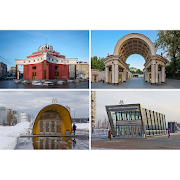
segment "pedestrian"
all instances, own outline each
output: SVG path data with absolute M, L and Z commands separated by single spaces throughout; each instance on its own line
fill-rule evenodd
M 168 128 L 168 139 L 170 136 L 170 128 Z
M 73 128 L 74 134 L 75 136 L 76 127 L 75 123 L 74 125 L 73 123 Z
M 111 136 L 112 132 L 110 128 L 108 135 L 109 135 L 109 139 L 111 140 Z
M 104 84 L 104 79 L 103 82 Z

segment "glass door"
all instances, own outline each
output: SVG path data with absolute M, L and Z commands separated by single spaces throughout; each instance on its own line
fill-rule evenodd
M 132 127 L 130 126 L 128 126 L 129 137 L 132 137 Z
M 137 126 L 137 137 L 141 137 L 142 136 L 141 127 L 139 126 Z
M 56 121 L 56 133 L 62 133 L 62 121 Z
M 55 134 L 55 128 L 56 130 L 55 122 L 56 121 L 50 121 L 50 134 Z
M 50 125 L 49 121 L 45 121 L 45 134 L 49 134 L 50 126 Z
M 122 76 L 123 75 L 119 74 L 119 82 L 122 82 Z

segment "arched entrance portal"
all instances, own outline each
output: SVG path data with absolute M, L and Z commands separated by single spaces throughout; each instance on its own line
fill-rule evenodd
M 129 56 L 133 54 L 138 54 L 145 58 L 144 70 L 145 80 L 147 82 L 151 82 L 151 85 L 159 83 L 157 82 L 165 83 L 165 66 L 168 61 L 164 58 L 161 56 L 156 54 L 156 51 L 154 46 L 150 39 L 143 35 L 138 33 L 132 33 L 122 37 L 117 43 L 114 49 L 114 51 L 113 55 L 108 56 L 104 59 L 103 63 L 105 64 L 106 78 L 106 83 L 112 83 L 113 85 L 117 85 L 121 82 L 126 82 L 127 79 L 131 77 L 129 70 L 125 67 L 127 67 L 126 61 Z
M 71 118 L 68 110 L 64 107 L 58 104 L 51 104 L 51 105 L 44 107 L 38 114 L 34 123 L 33 130 L 33 135 L 38 135 L 42 134 L 46 135 L 63 134 L 71 134 Z

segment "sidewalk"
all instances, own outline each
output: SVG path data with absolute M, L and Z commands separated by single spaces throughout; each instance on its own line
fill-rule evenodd
M 180 134 L 178 133 L 172 133 L 169 139 L 167 136 L 168 135 L 154 136 L 153 136 L 145 138 L 112 138 L 110 141 L 108 138 L 104 139 L 92 139 L 91 147 L 92 151 L 94 149 L 98 150 L 99 149 L 129 149 L 133 150 L 148 149 L 170 149 L 180 149 Z

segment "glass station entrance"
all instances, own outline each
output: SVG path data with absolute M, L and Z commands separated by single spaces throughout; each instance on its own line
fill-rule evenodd
M 116 135 L 119 137 L 141 137 L 142 135 L 141 130 L 142 132 L 142 130 L 141 126 L 116 126 Z
M 120 105 L 110 106 L 106 106 L 106 109 L 111 127 L 112 132 L 113 136 L 120 137 L 142 137 L 142 134 L 144 134 L 144 131 L 142 119 L 141 108 L 140 104 L 130 104 L 126 105 Z

